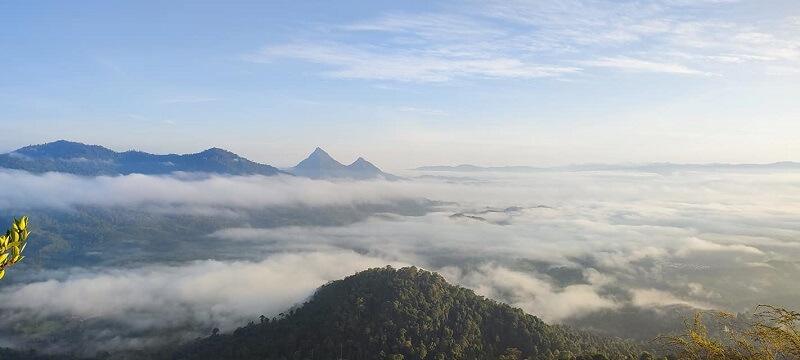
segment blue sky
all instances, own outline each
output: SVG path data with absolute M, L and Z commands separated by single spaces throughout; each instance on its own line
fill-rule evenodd
M 345 163 L 361 155 L 387 169 L 436 164 L 547 165 L 594 162 L 765 162 L 800 159 L 800 9 L 797 0 L 511 1 L 169 1 L 89 1 L 57 2 L 36 0 L 0 3 L 0 132 L 5 135 L 0 151 L 62 138 L 105 145 L 116 150 L 139 149 L 155 153 L 196 152 L 217 145 L 252 159 L 280 166 L 293 165 L 319 145 Z

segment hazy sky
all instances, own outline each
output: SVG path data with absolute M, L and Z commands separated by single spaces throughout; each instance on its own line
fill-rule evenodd
M 345 163 L 361 155 L 387 169 L 435 164 L 542 165 L 593 162 L 765 162 L 800 159 L 800 5 L 798 0 L 484 1 L 170 1 L 21 1 L 0 3 L 0 133 L 4 134 L 0 151 L 62 138 L 107 146 L 117 150 L 138 149 L 159 153 L 196 152 L 212 146 L 227 148 L 253 160 L 283 166 L 295 164 L 319 145 Z

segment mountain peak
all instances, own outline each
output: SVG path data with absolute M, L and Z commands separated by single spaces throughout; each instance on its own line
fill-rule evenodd
M 329 154 L 318 146 L 308 157 L 291 169 L 291 172 L 297 175 L 313 178 L 339 178 L 368 179 L 382 176 L 385 178 L 393 178 L 391 175 L 383 173 L 380 169 L 362 157 L 360 157 L 350 165 L 345 165 L 332 158 Z
M 66 144 L 75 145 L 80 145 L 85 146 L 86 144 L 78 142 L 70 141 L 64 139 L 60 139 L 50 143 L 42 144 L 45 145 L 68 145 Z
M 346 167 L 334 159 L 326 152 L 318 146 L 309 156 L 294 167 L 294 170 L 299 172 L 308 171 L 317 171 L 321 170 L 332 171 L 340 171 Z
M 239 157 L 236 154 L 224 149 L 216 147 L 212 147 L 201 152 L 198 154 L 209 156 L 220 156 L 218 155 L 228 156 Z
M 321 148 L 320 147 L 316 147 L 314 151 L 309 155 L 309 158 L 315 157 L 318 158 L 324 157 L 325 158 L 332 158 L 328 153 Z
M 89 145 L 78 142 L 69 141 L 61 139 L 53 142 L 43 144 L 26 146 L 13 152 L 33 157 L 58 158 L 62 159 L 79 158 L 106 160 L 113 158 L 116 154 L 113 150 L 97 145 Z
M 359 157 L 358 159 L 351 164 L 347 166 L 350 169 L 362 171 L 376 171 L 380 172 L 380 170 L 374 165 L 362 157 Z

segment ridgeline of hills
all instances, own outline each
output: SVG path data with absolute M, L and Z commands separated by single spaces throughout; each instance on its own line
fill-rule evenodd
M 0 168 L 22 170 L 34 173 L 59 172 L 88 176 L 111 176 L 137 173 L 150 175 L 167 174 L 175 172 L 200 172 L 233 175 L 276 175 L 281 174 L 296 175 L 316 179 L 331 179 L 335 178 L 362 179 L 382 178 L 396 181 L 399 177 L 384 172 L 361 156 L 349 166 L 340 163 L 320 148 L 316 148 L 309 156 L 294 167 L 282 170 L 272 166 L 254 162 L 224 149 L 212 148 L 193 154 L 176 154 L 158 155 L 135 150 L 119 152 L 100 146 L 62 140 L 49 143 L 28 146 L 0 155 Z M 800 163 L 786 161 L 766 164 L 683 164 L 663 163 L 641 164 L 589 164 L 549 167 L 515 166 L 487 167 L 465 164 L 454 166 L 424 166 L 414 169 L 420 171 L 483 172 L 505 172 L 510 173 L 543 172 L 618 171 L 637 171 L 666 174 L 679 171 L 800 171 Z
M 33 173 L 60 172 L 88 176 L 110 176 L 136 173 L 152 175 L 176 172 L 201 172 L 234 175 L 270 175 L 284 174 L 304 176 L 317 179 L 324 178 L 338 178 L 367 179 L 381 177 L 388 179 L 398 178 L 383 172 L 375 166 L 361 157 L 352 164 L 344 166 L 318 147 L 311 155 L 289 171 L 282 171 L 272 166 L 254 162 L 224 149 L 213 148 L 194 154 L 177 154 L 159 155 L 138 151 L 117 152 L 101 146 L 61 140 L 51 143 L 27 146 L 5 154 L 0 154 L 0 167 L 27 171 Z
M 593 171 L 635 171 L 665 174 L 682 171 L 800 171 L 800 163 L 786 161 L 764 164 L 727 164 L 723 163 L 703 164 L 685 164 L 663 163 L 639 164 L 587 164 L 551 167 L 513 166 L 487 167 L 465 164 L 454 166 L 425 166 L 413 169 L 421 171 L 475 172 L 498 172 L 515 173 L 538 172 L 570 172 Z
M 29 171 L 33 173 L 59 172 L 90 176 L 109 175 L 123 175 L 135 173 L 148 174 L 166 174 L 177 171 L 192 172 L 204 172 L 237 175 L 275 175 L 283 172 L 274 167 L 254 162 L 222 149 L 212 148 L 199 153 L 180 155 L 175 154 L 163 155 L 156 155 L 138 151 L 117 152 L 101 146 L 61 140 L 45 144 L 27 146 L 12 152 L 0 155 L 0 167 Z
M 399 269 L 388 267 L 367 270 L 320 287 L 309 301 L 280 318 L 263 318 L 257 323 L 252 322 L 230 334 L 216 334 L 164 353 L 161 358 L 174 360 L 191 359 L 405 359 L 638 359 L 643 351 L 636 343 L 546 324 L 538 318 L 508 305 L 478 296 L 471 290 L 449 284 L 440 275 L 412 267 Z

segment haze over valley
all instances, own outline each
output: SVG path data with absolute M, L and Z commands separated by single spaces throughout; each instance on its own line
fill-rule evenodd
M 2 330 L 2 345 L 92 355 L 98 351 L 131 350 L 191 340 L 217 327 L 227 332 L 262 315 L 271 318 L 306 300 L 319 285 L 371 267 L 414 265 L 440 273 L 450 282 L 474 290 L 477 294 L 516 306 L 547 321 L 619 336 L 649 340 L 663 330 L 680 329 L 680 316 L 698 308 L 748 312 L 759 302 L 793 307 L 800 292 L 800 248 L 796 241 L 800 228 L 800 172 L 745 171 L 741 172 L 676 171 L 665 174 L 639 171 L 557 171 L 538 173 L 402 171 L 391 181 L 380 175 L 367 179 L 337 178 L 311 179 L 286 173 L 266 175 L 185 172 L 151 175 L 84 176 L 58 172 L 32 173 L 4 168 L 0 177 L 10 190 L 0 197 L 0 209 L 6 218 L 22 212 L 31 216 L 34 235 L 26 262 L 7 275 L 0 293 L 3 315 L 11 325 Z
M 0 288 L 0 359 L 5 360 L 484 360 L 755 360 L 800 359 L 800 13 L 800 0 L 662 0 L 222 1 L 88 0 L 69 2 L 30 0 L 0 4 L 0 227 Z

